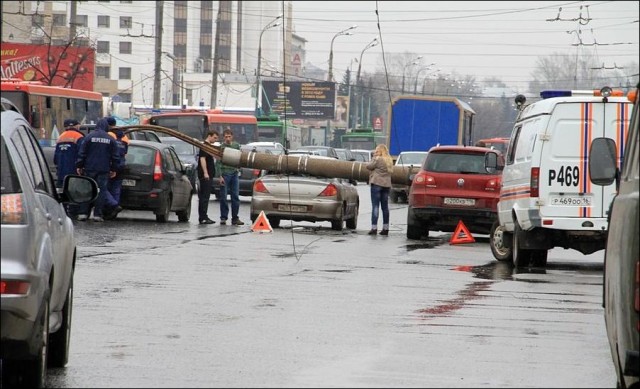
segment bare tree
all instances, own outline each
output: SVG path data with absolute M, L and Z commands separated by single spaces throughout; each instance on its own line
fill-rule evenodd
M 46 85 L 59 85 L 65 87 L 73 87 L 75 82 L 79 78 L 84 77 L 88 70 L 87 66 L 90 62 L 95 60 L 95 42 L 90 42 L 80 31 L 71 37 L 62 45 L 54 45 L 53 32 L 53 24 L 47 32 L 44 27 L 38 24 L 34 23 L 44 34 L 44 40 L 47 47 L 47 52 L 46 57 L 42 62 L 33 58 L 26 61 L 35 73 L 34 79 L 42 82 Z M 80 46 L 85 42 L 89 42 L 88 46 Z M 81 47 L 87 47 L 92 50 L 81 49 Z

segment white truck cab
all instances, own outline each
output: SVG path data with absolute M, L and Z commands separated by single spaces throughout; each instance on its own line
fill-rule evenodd
M 607 235 L 607 214 L 610 204 L 616 193 L 615 184 L 601 186 L 593 185 L 589 178 L 588 160 L 592 140 L 601 137 L 610 138 L 615 142 L 619 164 L 624 155 L 623 147 L 627 136 L 632 105 L 622 92 L 604 88 L 600 91 L 541 91 L 541 100 L 525 106 L 524 96 L 517 96 L 516 101 L 521 110 L 514 126 L 505 159 L 500 198 L 498 205 L 498 220 L 491 232 L 490 245 L 495 258 L 502 261 L 512 260 L 516 267 L 532 265 L 546 266 L 548 250 L 555 247 L 572 248 L 586 255 L 605 248 Z

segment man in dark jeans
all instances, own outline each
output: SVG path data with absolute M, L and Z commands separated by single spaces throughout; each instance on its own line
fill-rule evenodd
M 239 195 L 239 187 L 238 168 L 220 163 L 220 200 L 221 224 L 226 224 L 229 213 L 229 206 L 227 200 L 227 193 L 231 198 L 231 211 L 232 217 L 231 224 L 236 225 L 245 225 L 238 217 L 240 204 Z M 233 140 L 233 131 L 228 126 L 223 133 L 223 142 L 221 145 L 222 150 L 227 147 L 239 150 L 241 146 Z
M 212 187 L 212 183 L 215 173 L 215 162 L 213 156 L 201 149 L 200 149 L 198 157 L 198 168 L 197 170 L 199 182 L 198 201 L 198 219 L 200 224 L 214 224 L 215 222 L 208 217 L 208 208 Z M 209 130 L 204 141 L 207 143 L 212 144 L 218 141 L 219 133 L 214 130 Z

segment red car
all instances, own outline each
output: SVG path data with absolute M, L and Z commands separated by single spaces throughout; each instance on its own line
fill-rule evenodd
M 460 220 L 470 232 L 489 234 L 497 218 L 497 204 L 500 194 L 501 170 L 485 168 L 485 158 L 503 159 L 500 151 L 483 147 L 467 146 L 437 146 L 430 149 L 421 169 L 414 177 L 409 191 L 407 223 L 407 239 L 417 240 L 428 236 L 430 231 L 454 232 Z

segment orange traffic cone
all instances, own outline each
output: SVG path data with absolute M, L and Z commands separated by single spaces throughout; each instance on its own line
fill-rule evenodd
M 461 220 L 460 220 L 455 230 L 455 231 L 450 240 L 450 244 L 471 243 L 475 242 L 475 240 L 467 228 Z

